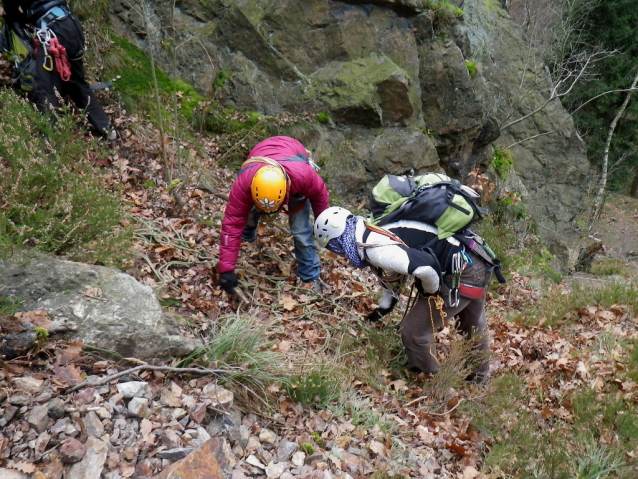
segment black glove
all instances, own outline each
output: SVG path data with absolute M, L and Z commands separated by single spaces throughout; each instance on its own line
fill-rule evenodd
M 220 274 L 220 286 L 229 294 L 234 294 L 238 283 L 237 274 L 233 271 L 229 271 Z
M 392 298 L 391 306 L 387 308 L 380 308 L 382 307 L 377 308 L 370 313 L 366 316 L 366 320 L 372 323 L 376 323 L 383 317 L 391 312 L 394 308 L 398 300 L 396 298 Z

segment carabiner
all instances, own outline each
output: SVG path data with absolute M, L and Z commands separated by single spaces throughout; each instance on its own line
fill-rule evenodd
M 449 293 L 448 301 L 449 305 L 449 307 L 455 307 L 459 305 L 460 301 L 458 290 L 457 288 L 450 288 Z M 454 300 L 453 302 L 453 298 L 454 296 Z
M 48 71 L 53 71 L 53 63 L 52 58 L 50 55 L 46 55 L 44 58 L 43 68 Z

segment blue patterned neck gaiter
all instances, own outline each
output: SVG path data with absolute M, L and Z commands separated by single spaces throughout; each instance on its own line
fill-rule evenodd
M 332 252 L 346 257 L 350 261 L 352 265 L 358 268 L 363 268 L 370 265 L 368 263 L 360 258 L 357 247 L 355 233 L 357 221 L 357 218 L 353 216 L 348 219 L 344 231 L 341 236 L 331 239 L 327 244 L 325 248 Z

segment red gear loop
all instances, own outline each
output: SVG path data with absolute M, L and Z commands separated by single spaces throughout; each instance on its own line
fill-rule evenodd
M 63 81 L 69 81 L 71 77 L 71 71 L 70 64 L 68 60 L 65 47 L 60 44 L 57 38 L 50 38 L 49 51 L 54 58 L 55 63 L 55 67 Z

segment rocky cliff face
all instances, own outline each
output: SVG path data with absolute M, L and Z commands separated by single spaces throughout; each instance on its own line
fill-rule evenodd
M 120 34 L 143 49 L 151 49 L 166 72 L 176 71 L 205 94 L 211 94 L 215 78 L 226 77 L 220 96 L 232 106 L 268 114 L 309 112 L 328 113 L 331 120 L 306 138 L 301 138 L 324 164 L 322 173 L 332 192 L 346 198 L 363 199 L 373 183 L 386 173 L 422 172 L 441 169 L 463 181 L 471 170 L 489 165 L 495 145 L 506 147 L 532 136 L 537 137 L 511 147 L 515 167 L 509 182 L 523 194 L 529 213 L 539 221 L 542 235 L 556 245 L 555 254 L 581 202 L 589 168 L 584 146 L 570 119 L 557 101 L 524 121 L 505 128 L 508 123 L 531 112 L 544 103 L 548 82 L 544 71 L 530 61 L 529 46 L 498 0 L 459 0 L 451 2 L 462 10 L 462 16 L 424 8 L 425 2 L 413 0 L 336 1 L 332 0 L 185 0 L 173 2 L 146 1 L 143 9 L 131 7 L 127 0 L 113 0 L 113 21 Z M 178 46 L 176 61 L 166 40 Z

